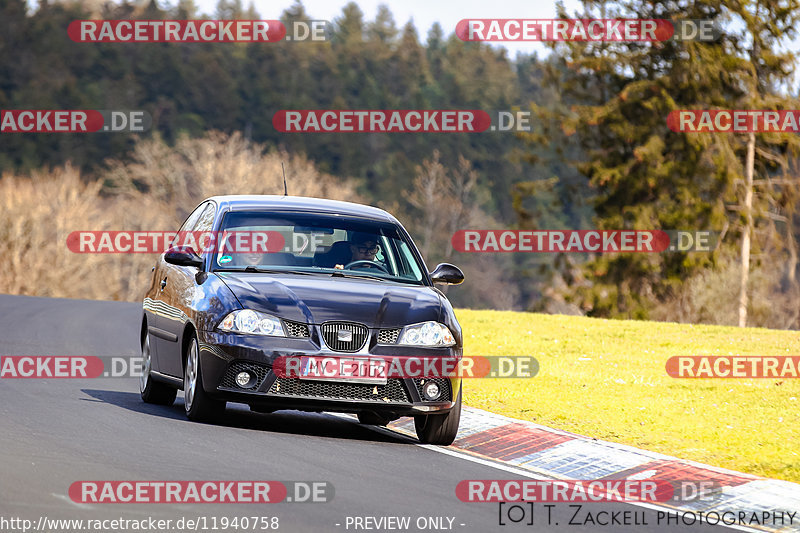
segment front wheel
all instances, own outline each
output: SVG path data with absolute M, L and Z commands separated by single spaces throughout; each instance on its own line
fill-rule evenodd
M 140 377 L 140 394 L 143 401 L 149 403 L 169 406 L 173 404 L 177 394 L 177 389 L 168 385 L 153 380 L 151 375 L 152 363 L 149 335 L 146 334 L 142 349 L 142 373 Z
M 462 399 L 460 390 L 458 397 L 452 409 L 446 414 L 418 415 L 414 417 L 416 433 L 420 441 L 424 444 L 442 445 L 445 446 L 452 444 L 456 437 L 458 430 L 460 419 Z
M 204 391 L 202 373 L 199 361 L 199 356 L 197 339 L 193 337 L 190 342 L 187 350 L 184 374 L 184 395 L 185 411 L 188 418 L 194 421 L 212 421 L 221 415 L 224 411 L 226 402 L 213 399 Z

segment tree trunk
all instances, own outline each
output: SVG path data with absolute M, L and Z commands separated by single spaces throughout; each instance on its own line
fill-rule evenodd
M 748 136 L 745 176 L 746 180 L 745 191 L 744 211 L 745 215 L 745 227 L 743 233 L 741 251 L 741 270 L 739 304 L 739 327 L 745 327 L 747 320 L 747 312 L 748 298 L 747 287 L 749 274 L 750 252 L 750 242 L 753 222 L 752 217 L 753 189 L 754 158 L 755 142 L 755 135 L 752 131 Z

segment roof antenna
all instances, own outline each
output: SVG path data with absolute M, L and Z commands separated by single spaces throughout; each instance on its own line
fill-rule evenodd
M 283 174 L 283 179 L 285 192 L 285 196 L 288 196 L 288 191 L 286 183 L 286 176 L 285 172 L 284 163 L 283 162 L 281 163 Z

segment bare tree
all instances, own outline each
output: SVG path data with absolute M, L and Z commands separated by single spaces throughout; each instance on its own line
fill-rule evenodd
M 750 264 L 750 242 L 753 223 L 752 207 L 753 199 L 753 178 L 754 168 L 755 134 L 751 132 L 748 137 L 745 176 L 745 193 L 744 204 L 745 226 L 743 232 L 741 248 L 741 269 L 739 299 L 738 318 L 738 323 L 739 327 L 745 327 L 747 322 L 747 315 L 748 297 L 747 288 Z
M 422 244 L 420 250 L 424 258 L 428 258 L 433 243 L 436 230 L 446 218 L 452 193 L 452 183 L 448 176 L 445 168 L 440 161 L 440 154 L 438 150 L 434 150 L 432 160 L 425 160 L 422 165 L 416 167 L 417 174 L 414 180 L 414 190 L 409 196 L 409 202 L 422 212 Z
M 128 230 L 133 231 L 174 231 L 187 213 L 206 197 L 221 194 L 283 194 L 280 162 L 285 161 L 290 194 L 358 201 L 353 183 L 318 172 L 311 162 L 302 157 L 266 151 L 262 146 L 250 143 L 237 134 L 228 135 L 213 132 L 200 139 L 180 139 L 174 148 L 157 139 L 139 140 L 129 159 L 107 161 L 108 170 L 94 180 L 86 180 L 72 167 L 38 171 L 29 176 L 6 174 L 0 180 L 0 255 L 8 259 L 0 276 L 0 293 L 138 301 L 146 289 L 154 256 L 150 254 L 75 254 L 67 248 L 67 236 L 74 231 Z

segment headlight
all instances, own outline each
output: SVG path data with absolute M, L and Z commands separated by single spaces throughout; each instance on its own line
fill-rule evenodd
M 401 334 L 397 344 L 402 345 L 425 346 L 451 346 L 455 344 L 454 338 L 448 327 L 437 322 L 431 321 L 405 327 Z
M 276 336 L 285 336 L 281 322 L 278 318 L 267 314 L 251 310 L 240 310 L 229 313 L 218 326 L 219 330 L 247 334 Z

